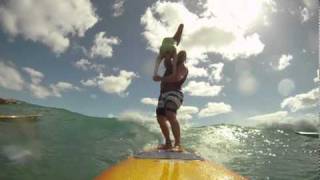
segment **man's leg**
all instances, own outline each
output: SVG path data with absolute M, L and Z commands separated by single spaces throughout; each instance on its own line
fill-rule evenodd
M 166 110 L 166 116 L 168 119 L 170 123 L 172 130 L 173 135 L 175 140 L 175 142 L 174 146 L 180 146 L 180 127 L 179 123 L 176 118 L 176 113 L 172 111 Z
M 167 125 L 167 120 L 165 116 L 161 115 L 157 115 L 157 119 L 160 126 L 161 131 L 165 139 L 165 146 L 167 146 L 167 148 L 170 148 L 171 146 L 170 134 L 168 124 Z

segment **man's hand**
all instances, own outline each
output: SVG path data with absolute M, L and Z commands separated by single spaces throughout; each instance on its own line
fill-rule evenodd
M 157 75 L 155 76 L 153 76 L 153 80 L 156 81 L 161 81 L 161 77 Z

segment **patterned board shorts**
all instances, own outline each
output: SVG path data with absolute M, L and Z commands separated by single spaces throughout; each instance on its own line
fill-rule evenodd
M 184 95 L 183 94 L 181 91 L 167 91 L 169 92 L 161 93 L 158 99 L 158 103 L 156 111 L 157 116 L 158 115 L 165 115 L 165 112 L 168 111 L 174 112 L 176 113 L 179 108 L 182 104 Z

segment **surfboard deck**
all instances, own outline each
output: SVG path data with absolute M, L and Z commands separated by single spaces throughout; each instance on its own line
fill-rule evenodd
M 173 152 L 161 150 L 157 150 L 151 151 L 150 150 L 137 153 L 136 154 L 104 171 L 99 176 L 94 179 L 97 180 L 161 180 L 165 179 L 166 180 L 201 180 L 224 179 L 230 179 L 237 180 L 248 179 L 230 170 L 229 170 L 221 165 L 205 160 L 199 156 L 193 153 L 185 151 L 183 152 Z
M 305 136 L 318 138 L 319 137 L 319 133 L 317 132 L 310 132 L 296 131 L 295 133 L 300 135 L 304 135 Z
M 140 159 L 168 159 L 185 160 L 204 160 L 203 158 L 195 154 L 184 150 L 180 152 L 169 150 L 160 150 L 155 148 L 153 149 L 139 152 L 132 156 L 135 158 Z

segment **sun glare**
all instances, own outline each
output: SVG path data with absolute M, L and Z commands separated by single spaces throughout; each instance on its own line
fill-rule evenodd
M 207 7 L 210 12 L 216 17 L 223 21 L 223 23 L 227 23 L 229 27 L 233 27 L 235 26 L 242 29 L 246 29 L 248 28 L 255 23 L 259 16 L 261 16 L 263 1 L 255 0 L 222 0 L 224 1 L 219 0 L 216 0 L 212 1 L 208 1 Z

